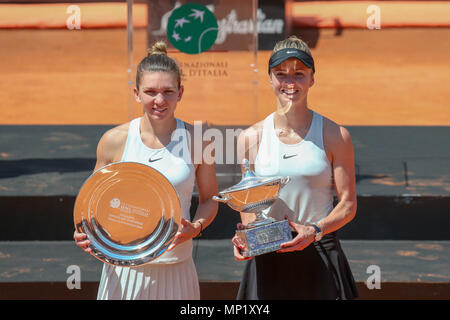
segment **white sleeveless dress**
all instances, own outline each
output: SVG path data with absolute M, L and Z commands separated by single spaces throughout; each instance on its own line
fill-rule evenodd
M 198 277 L 192 257 L 192 239 L 177 246 L 172 250 L 167 251 L 159 257 L 148 264 L 137 267 L 120 267 L 104 263 L 97 298 L 101 300 L 117 300 L 121 299 L 134 300 L 198 300 L 200 296 Z M 129 161 L 142 163 L 151 166 L 163 174 L 174 186 L 180 199 L 183 218 L 190 221 L 190 211 L 191 201 L 195 180 L 195 168 L 192 163 L 187 134 L 184 123 L 177 118 L 177 128 L 172 135 L 172 140 L 166 147 L 159 149 L 152 149 L 146 146 L 142 141 L 140 133 L 140 124 L 141 118 L 135 118 L 130 123 L 125 149 L 121 161 Z
M 342 249 L 336 232 L 325 235 L 320 241 L 311 244 L 303 250 L 286 253 L 273 252 L 264 254 L 247 261 L 237 296 L 237 300 L 251 300 L 352 299 L 359 295 L 348 262 Z M 289 176 L 291 180 L 285 187 L 280 190 L 279 197 L 266 214 L 273 217 L 277 220 L 283 220 L 286 214 L 291 220 L 301 224 L 317 223 L 328 215 L 333 210 L 333 185 L 332 168 L 325 151 L 323 141 L 323 117 L 314 111 L 312 122 L 308 132 L 301 142 L 291 145 L 282 143 L 275 132 L 274 123 L 274 113 L 268 116 L 264 121 L 261 141 L 255 161 L 255 173 L 259 176 Z
M 332 169 L 326 154 L 323 143 L 323 119 L 321 115 L 313 111 L 313 118 L 308 132 L 302 141 L 296 144 L 285 144 L 280 141 L 275 131 L 274 124 L 274 113 L 268 116 L 264 121 L 261 141 L 255 161 L 255 173 L 259 176 L 289 176 L 291 180 L 280 192 L 278 200 L 272 206 L 268 215 L 273 217 L 277 220 L 283 220 L 286 213 L 291 220 L 301 224 L 316 223 L 326 217 L 333 210 L 333 192 Z

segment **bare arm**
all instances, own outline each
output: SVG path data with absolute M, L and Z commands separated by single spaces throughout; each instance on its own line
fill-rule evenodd
M 102 137 L 99 142 L 97 146 L 97 158 L 95 167 L 94 172 L 99 169 L 109 164 L 121 161 L 122 156 L 125 146 L 127 137 L 128 129 L 128 124 L 113 128 L 107 131 Z
M 332 134 L 325 139 L 326 146 L 330 151 L 332 155 L 332 164 L 335 189 L 338 201 L 336 205 L 329 215 L 320 222 L 319 226 L 324 234 L 330 233 L 341 228 L 349 222 L 355 217 L 357 208 L 357 201 L 354 162 L 354 150 L 350 134 L 345 128 L 340 126 L 336 128 L 331 127 L 330 130 Z
M 201 163 L 196 165 L 196 182 L 199 195 L 199 204 L 193 219 L 192 222 L 182 219 L 182 227 L 176 235 L 174 240 L 168 250 L 172 250 L 177 245 L 195 237 L 203 230 L 213 222 L 218 210 L 218 203 L 211 198 L 218 193 L 218 186 L 213 159 L 204 159 L 201 157 Z M 202 143 L 202 155 L 209 142 L 202 142 L 197 141 L 196 143 Z M 197 150 L 192 145 L 191 150 Z M 192 158 L 195 159 L 194 155 Z
M 334 178 L 334 185 L 338 200 L 337 204 L 325 219 L 318 223 L 323 235 L 338 230 L 353 219 L 356 213 L 357 203 L 355 182 L 354 155 L 353 146 L 350 135 L 344 127 L 339 126 L 324 118 L 324 142 L 327 155 L 332 165 L 332 169 Z M 278 252 L 285 252 L 298 250 L 302 250 L 314 241 L 316 233 L 313 227 L 298 224 L 290 221 L 290 225 L 299 233 L 293 240 L 282 245 L 283 249 Z
M 102 137 L 99 142 L 97 146 L 97 156 L 96 163 L 94 168 L 94 172 L 103 167 L 109 164 L 120 161 L 125 145 L 128 129 L 128 125 L 121 125 L 123 126 L 116 127 L 106 132 Z M 91 252 L 91 249 L 89 247 L 90 241 L 86 239 L 86 233 L 78 233 L 75 229 L 73 237 L 76 243 L 76 245 L 83 249 L 86 252 Z
M 197 186 L 199 193 L 199 205 L 193 219 L 193 223 L 196 224 L 201 223 L 202 229 L 205 229 L 208 225 L 212 223 L 217 213 L 218 209 L 218 202 L 213 200 L 212 197 L 217 194 L 218 190 L 218 185 L 214 167 L 214 164 L 203 164 L 199 165 L 196 171 Z

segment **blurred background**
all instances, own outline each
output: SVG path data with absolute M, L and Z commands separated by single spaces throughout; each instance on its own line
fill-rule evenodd
M 310 91 L 309 102 L 311 108 L 347 128 L 352 136 L 355 152 L 358 210 L 356 218 L 339 232 L 363 299 L 450 299 L 450 231 L 450 89 L 450 1 L 340 1 L 200 0 L 196 1 L 154 0 L 116 1 L 0 0 L 0 213 L 0 299 L 94 299 L 102 263 L 75 247 L 73 240 L 73 205 L 79 189 L 94 167 L 97 142 L 106 130 L 140 115 L 141 111 L 132 96 L 136 64 L 146 55 L 146 48 L 156 39 L 165 38 L 165 25 L 172 9 L 188 2 L 200 3 L 213 10 L 219 24 L 219 38 L 211 49 L 198 55 L 184 54 L 171 47 L 169 54 L 181 64 L 186 92 L 177 109 L 177 117 L 189 122 L 202 121 L 219 130 L 241 129 L 263 119 L 275 110 L 275 99 L 268 82 L 267 63 L 275 42 L 294 34 L 309 43 L 316 64 L 315 84 Z M 233 299 L 244 265 L 233 260 L 230 241 L 239 215 L 222 204 L 216 220 L 195 243 L 194 253 L 204 299 Z M 240 181 L 240 169 L 236 164 L 216 164 L 220 190 Z M 69 290 L 66 285 L 69 265 L 81 266 L 82 289 Z M 380 289 L 369 290 L 366 284 L 369 265 L 379 265 L 383 284 Z M 236 142 L 232 136 L 224 144 L 233 147 Z M 194 196 L 192 208 L 193 213 L 198 199 Z

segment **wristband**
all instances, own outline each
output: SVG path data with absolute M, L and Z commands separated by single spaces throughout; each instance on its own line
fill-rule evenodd
M 201 237 L 202 236 L 203 226 L 202 224 L 199 220 L 197 221 L 200 225 L 201 226 L 200 231 L 197 235 L 196 238 Z
M 320 241 L 323 235 L 322 232 L 321 228 L 319 226 L 315 224 L 310 224 L 310 226 L 312 226 L 314 228 L 316 233 L 315 238 L 315 242 Z

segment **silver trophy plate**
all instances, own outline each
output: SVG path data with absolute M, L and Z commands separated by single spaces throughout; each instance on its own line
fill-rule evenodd
M 121 162 L 108 165 L 96 171 L 85 181 L 76 198 L 74 209 L 74 224 L 77 231 L 86 234 L 91 243 L 92 255 L 104 262 L 120 266 L 137 266 L 150 262 L 163 254 L 172 242 L 181 224 L 181 218 L 182 212 L 180 202 L 176 191 L 170 182 L 158 171 L 146 165 L 133 162 Z

